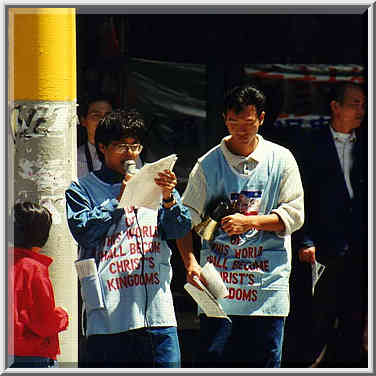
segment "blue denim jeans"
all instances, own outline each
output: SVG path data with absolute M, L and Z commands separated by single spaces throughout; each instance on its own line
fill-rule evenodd
M 87 367 L 104 368 L 118 367 L 123 368 L 136 367 L 143 368 L 141 367 L 157 368 L 161 367 L 168 368 L 179 368 L 181 364 L 180 347 L 176 327 L 156 327 L 133 330 L 123 333 L 104 335 L 92 335 L 88 337 L 87 345 L 88 357 L 88 362 Z
M 194 367 L 208 367 L 215 368 L 219 367 L 266 368 L 279 368 L 281 363 L 284 326 L 285 321 L 284 317 L 262 316 L 230 316 L 232 322 L 221 318 L 210 318 L 200 314 L 200 329 L 199 342 L 194 363 Z
M 14 363 L 9 367 L 12 368 L 57 368 L 59 363 L 55 360 L 48 358 L 44 357 L 32 356 L 14 356 Z

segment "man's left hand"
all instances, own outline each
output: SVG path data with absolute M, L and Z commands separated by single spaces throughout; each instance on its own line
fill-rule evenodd
M 224 231 L 230 236 L 235 235 L 239 235 L 244 233 L 251 229 L 252 227 L 250 223 L 250 217 L 252 216 L 246 216 L 242 214 L 238 213 L 228 216 L 224 217 L 221 221 L 221 226 Z
M 158 174 L 158 176 L 154 179 L 156 184 L 161 188 L 162 194 L 164 199 L 166 199 L 170 198 L 171 194 L 177 183 L 177 179 L 173 171 L 168 170 L 164 170 L 163 172 Z
M 299 261 L 301 262 L 314 263 L 316 260 L 315 256 L 315 252 L 316 248 L 313 246 L 309 247 L 306 247 L 299 249 L 298 253 Z

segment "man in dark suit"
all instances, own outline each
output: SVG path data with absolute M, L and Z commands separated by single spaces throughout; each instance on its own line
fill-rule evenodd
M 316 261 L 327 266 L 316 286 L 312 302 L 312 319 L 307 317 L 308 328 L 305 346 L 310 349 L 313 362 L 326 347 L 325 367 L 359 367 L 362 355 L 362 340 L 364 320 L 366 316 L 367 279 L 367 228 L 366 183 L 365 179 L 366 169 L 366 144 L 362 142 L 361 125 L 365 116 L 366 98 L 362 87 L 351 83 L 341 83 L 335 89 L 330 104 L 332 116 L 330 125 L 311 130 L 308 139 L 300 143 L 301 149 L 296 156 L 300 165 L 305 195 L 305 207 L 306 217 L 305 226 L 296 234 L 299 262 L 304 263 L 312 263 Z

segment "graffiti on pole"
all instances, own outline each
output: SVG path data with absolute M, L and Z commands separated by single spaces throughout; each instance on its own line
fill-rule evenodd
M 64 135 L 64 128 L 69 124 L 77 124 L 77 115 L 69 113 L 66 105 L 61 103 L 53 103 L 16 103 L 10 111 L 10 123 L 14 145 L 17 144 L 19 140 L 27 140 L 39 137 L 45 137 L 49 135 Z

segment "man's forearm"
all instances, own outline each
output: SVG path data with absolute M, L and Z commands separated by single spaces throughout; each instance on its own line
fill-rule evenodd
M 117 206 L 118 202 L 114 199 L 108 199 L 98 206 L 90 207 L 88 197 L 85 195 L 74 185 L 72 189 L 68 189 L 65 193 L 66 201 L 66 212 L 68 224 L 72 235 L 79 245 L 85 248 L 94 248 L 102 241 L 113 222 L 121 217 L 124 213 L 124 209 L 118 209 Z
M 195 282 L 195 277 L 198 277 L 205 285 L 205 279 L 201 275 L 201 271 L 202 271 L 201 267 L 197 261 L 194 254 L 193 243 L 192 230 L 187 233 L 184 237 L 176 240 L 178 248 L 180 253 L 187 272 L 187 282 L 188 282 L 194 285 L 201 290 L 201 287 Z
M 188 272 L 193 268 L 200 265 L 199 264 L 196 258 L 194 253 L 193 240 L 192 230 L 191 229 L 184 237 L 177 239 L 176 240 L 177 246 L 184 264 Z
M 174 199 L 172 202 L 173 204 L 170 208 L 166 207 L 164 203 L 161 206 L 158 214 L 159 218 L 159 222 L 158 226 L 160 226 L 166 236 L 167 239 L 179 239 L 188 232 L 190 232 L 191 226 L 191 219 L 189 211 L 182 203 L 178 193 L 175 189 L 173 192 Z
M 181 256 L 184 264 L 187 270 L 189 266 L 196 262 L 197 264 L 197 261 L 194 254 L 193 243 L 192 231 L 189 231 L 184 237 L 177 239 L 176 240 L 177 246 Z
M 271 213 L 273 214 L 266 215 L 262 215 L 252 216 L 251 221 L 251 226 L 256 229 L 262 231 L 268 231 L 281 232 L 285 230 L 285 226 L 280 216 L 275 213 Z

